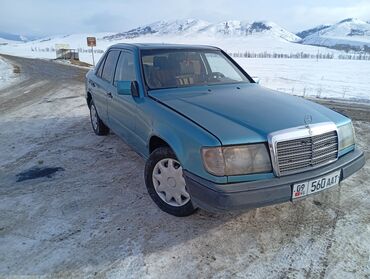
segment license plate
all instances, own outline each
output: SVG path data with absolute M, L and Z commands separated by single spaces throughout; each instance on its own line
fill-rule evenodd
M 315 193 L 319 192 L 337 185 L 339 184 L 340 176 L 340 170 L 335 172 L 319 178 L 304 182 L 297 183 L 293 185 L 293 188 L 292 199 L 296 199 L 299 198 Z

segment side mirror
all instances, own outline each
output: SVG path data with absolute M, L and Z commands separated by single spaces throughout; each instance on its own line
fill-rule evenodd
M 252 77 L 252 79 L 256 82 L 254 83 L 260 84 L 260 78 L 255 76 Z
M 130 95 L 131 93 L 131 81 L 117 81 L 117 91 L 118 95 Z
M 138 85 L 137 81 L 117 81 L 117 93 L 120 95 L 132 95 L 133 97 L 137 97 L 139 96 L 139 92 Z
M 139 89 L 138 82 L 136 81 L 132 81 L 131 84 L 131 95 L 134 97 L 139 97 Z

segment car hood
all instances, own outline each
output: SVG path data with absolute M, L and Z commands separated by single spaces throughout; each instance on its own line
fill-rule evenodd
M 312 123 L 326 122 L 330 121 L 338 124 L 348 122 L 347 118 L 327 108 L 299 97 L 297 97 L 262 87 L 257 84 L 244 84 L 221 85 L 166 89 L 149 91 L 149 95 L 181 114 L 190 119 L 217 137 L 223 145 L 258 142 L 265 142 L 269 133 L 280 130 L 305 125 L 304 119 L 306 115 L 312 116 Z

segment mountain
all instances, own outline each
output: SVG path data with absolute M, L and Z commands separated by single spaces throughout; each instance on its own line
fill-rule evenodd
M 141 26 L 133 29 L 112 35 L 104 37 L 103 39 L 111 40 L 124 39 L 131 39 L 147 35 L 154 35 L 158 36 L 169 35 L 181 35 L 189 33 L 193 33 L 198 31 L 203 28 L 210 25 L 210 23 L 206 21 L 194 19 L 186 19 L 184 20 L 162 21 L 158 21 L 150 24 Z
M 316 33 L 316 34 L 321 31 L 326 29 L 332 25 L 319 25 L 319 26 L 309 29 L 296 33 L 296 35 L 302 39 L 306 38 L 307 37 Z
M 0 38 L 1 38 L 8 41 L 19 41 L 19 42 L 23 41 L 23 37 L 21 35 L 13 34 L 5 32 L 0 32 Z
M 92 57 L 89 48 L 86 43 L 86 37 L 97 37 L 97 44 L 93 51 L 96 55 L 95 60 L 99 58 L 107 48 L 116 43 L 166 43 L 177 44 L 210 45 L 218 47 L 236 57 L 265 57 L 269 55 L 280 57 L 299 54 L 310 55 L 317 55 L 318 51 L 322 54 L 337 55 L 341 52 L 322 47 L 312 46 L 309 42 L 301 43 L 315 34 L 325 32 L 329 27 L 321 27 L 309 32 L 303 33 L 303 39 L 272 22 L 266 21 L 254 21 L 226 20 L 221 22 L 213 23 L 198 19 L 185 19 L 181 20 L 164 20 L 140 26 L 121 32 L 85 33 L 63 34 L 50 36 L 26 42 L 16 41 L 4 41 L 0 37 L 0 52 L 22 56 L 44 58 L 55 58 L 55 51 L 56 45 L 66 45 L 78 51 L 81 61 L 92 63 Z
M 300 40 L 301 39 L 292 33 L 272 22 L 264 21 L 256 21 L 251 23 L 244 21 L 234 20 L 230 20 L 217 23 L 211 23 L 203 20 L 195 19 L 183 19 L 185 20 L 164 21 L 160 21 L 145 25 L 126 31 L 109 36 L 104 37 L 103 39 L 110 40 L 114 40 L 131 39 L 146 36 L 185 36 L 189 37 L 191 36 L 224 37 L 229 38 L 253 36 L 262 36 L 280 38 L 292 42 Z
M 301 44 L 324 46 L 344 50 L 363 50 L 370 51 L 370 23 L 359 19 L 353 18 L 349 18 L 341 21 L 335 24 L 326 26 L 320 26 L 307 30 L 297 33 L 298 36 L 302 38 Z
M 283 39 L 292 42 L 300 40 L 297 36 L 283 28 L 272 22 L 266 21 L 256 21 L 251 23 L 243 21 L 233 20 L 231 21 L 226 21 L 215 24 L 210 25 L 198 31 L 204 35 L 220 35 L 236 37 L 243 37 L 256 35 L 259 36 L 270 36 Z
M 38 38 L 39 37 L 33 36 L 26 36 L 15 34 L 4 32 L 0 32 L 0 40 L 2 39 L 3 42 L 26 42 L 34 40 Z

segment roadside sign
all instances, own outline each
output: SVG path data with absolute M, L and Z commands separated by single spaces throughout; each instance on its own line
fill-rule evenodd
M 92 55 L 93 64 L 95 67 L 94 51 L 93 47 L 97 46 L 96 45 L 96 37 L 87 37 L 87 46 L 90 47 L 91 47 L 91 51 Z
M 96 37 L 87 37 L 87 46 L 91 47 L 95 47 L 96 45 Z

